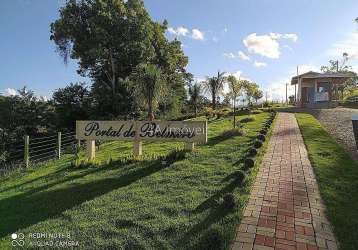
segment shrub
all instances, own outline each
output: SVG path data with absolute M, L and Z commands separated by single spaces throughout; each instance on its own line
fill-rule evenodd
M 234 129 L 227 130 L 222 133 L 221 136 L 226 138 L 236 136 L 242 136 L 243 134 L 243 133 L 242 129 L 238 128 L 232 128 Z
M 218 249 L 222 249 L 225 240 L 223 239 L 225 238 L 223 233 L 220 229 L 220 228 L 214 225 L 214 226 L 209 228 L 201 238 L 200 241 L 199 246 L 193 248 L 198 250 L 200 245 L 200 249 L 206 249 L 211 250 Z
M 248 169 L 253 167 L 254 165 L 254 160 L 251 158 L 246 158 L 244 162 L 244 165 L 245 169 Z
M 255 110 L 250 113 L 255 114 L 261 114 L 263 112 L 259 110 Z
M 246 117 L 248 118 L 244 118 L 239 122 L 243 123 L 246 123 L 254 121 L 254 118 L 252 117 Z
M 229 210 L 233 209 L 236 205 L 236 203 L 235 196 L 231 193 L 226 193 L 223 197 L 223 206 L 225 209 L 229 209 Z
M 263 142 L 265 141 L 265 136 L 261 134 L 260 133 L 257 137 L 257 139 Z
M 243 185 L 245 182 L 247 177 L 245 173 L 246 172 L 244 172 L 240 170 L 239 170 L 234 174 L 236 175 L 235 179 L 236 181 L 239 185 Z
M 260 134 L 266 135 L 267 134 L 267 130 L 268 129 L 264 128 L 260 130 Z
M 258 140 L 255 140 L 254 145 L 255 148 L 257 149 L 261 147 L 262 146 L 262 142 Z
M 205 116 L 208 118 L 210 118 L 214 116 L 214 110 L 210 107 L 205 107 L 204 112 Z
M 248 150 L 248 155 L 252 157 L 256 155 L 257 155 L 258 152 L 256 148 L 250 148 L 249 152 Z

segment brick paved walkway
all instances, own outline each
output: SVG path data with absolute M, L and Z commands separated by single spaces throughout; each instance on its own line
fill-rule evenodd
M 260 250 L 281 249 L 295 249 L 299 250 L 322 249 L 337 249 L 337 245 L 330 225 L 324 215 L 324 206 L 320 197 L 318 188 L 302 137 L 295 118 L 294 114 L 280 113 L 277 120 L 268 148 L 262 163 L 247 206 L 244 212 L 244 217 L 237 229 L 237 235 L 231 249 L 256 249 Z

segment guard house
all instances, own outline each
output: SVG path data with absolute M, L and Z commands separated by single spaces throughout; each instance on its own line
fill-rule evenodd
M 296 104 L 298 107 L 319 108 L 327 108 L 336 106 L 340 96 L 339 91 L 340 87 L 346 81 L 350 78 L 353 77 L 353 73 L 320 73 L 309 71 L 309 72 L 293 77 L 291 81 L 291 85 L 296 85 L 295 89 L 297 88 L 296 100 Z

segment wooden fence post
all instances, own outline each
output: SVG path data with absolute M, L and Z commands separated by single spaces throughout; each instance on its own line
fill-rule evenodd
M 95 157 L 95 140 L 86 140 L 86 145 L 87 155 L 87 159 L 89 160 L 93 160 Z
M 24 140 L 25 138 L 24 143 L 24 163 L 26 168 L 30 167 L 29 166 L 29 157 L 30 159 L 29 150 L 29 142 L 30 140 L 28 135 L 25 135 Z
M 60 159 L 61 157 L 61 132 L 58 132 L 57 145 L 57 158 Z

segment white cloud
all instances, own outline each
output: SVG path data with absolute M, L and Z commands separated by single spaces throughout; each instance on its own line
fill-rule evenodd
M 172 27 L 169 27 L 168 30 L 169 33 L 178 37 L 191 37 L 192 39 L 199 40 L 204 40 L 204 32 L 200 31 L 200 30 L 195 28 L 190 31 L 189 29 L 183 26 L 180 26 L 176 28 Z
M 282 39 L 286 39 L 294 41 L 292 42 L 297 42 L 298 38 L 298 35 L 293 33 L 284 34 L 276 33 L 271 33 L 269 34 L 271 38 L 277 40 Z
M 227 33 L 228 32 L 228 28 L 226 26 L 223 31 L 225 32 L 223 33 Z
M 264 92 L 264 100 L 265 98 L 267 93 L 267 99 L 270 101 L 286 101 L 286 86 L 285 81 L 281 81 L 283 82 L 278 82 L 270 84 L 268 86 Z M 290 95 L 294 95 L 294 86 L 290 85 L 287 85 L 287 99 Z
M 266 57 L 275 59 L 279 58 L 280 54 L 279 48 L 279 44 L 276 40 L 271 38 L 269 35 L 265 35 L 259 36 L 255 33 L 253 33 L 249 35 L 242 41 L 250 53 L 253 53 L 261 55 Z
M 319 67 L 315 65 L 299 65 L 298 68 L 298 74 L 303 74 L 308 72 L 311 71 L 319 72 L 320 71 L 320 67 Z M 293 76 L 297 75 L 297 68 L 293 70 L 291 70 L 291 75 Z
M 224 53 L 223 56 L 230 59 L 234 59 L 238 57 L 234 54 L 235 53 L 230 52 L 228 53 Z
M 240 50 L 237 54 L 235 53 L 230 52 L 228 53 L 224 53 L 223 56 L 230 59 L 238 59 L 236 58 L 243 60 L 250 60 L 250 57 L 243 52 L 241 51 Z
M 354 59 L 358 59 L 358 32 L 354 32 L 349 34 L 346 38 L 334 44 L 333 44 L 332 48 L 328 50 L 327 54 L 329 55 L 327 56 L 338 57 L 342 57 L 343 53 L 348 53 L 349 58 Z
M 279 58 L 281 53 L 280 50 L 280 45 L 278 41 L 283 39 L 287 39 L 296 42 L 298 38 L 299 37 L 295 34 L 291 33 L 288 34 L 272 33 L 264 35 L 258 35 L 255 33 L 253 33 L 249 35 L 242 41 L 250 53 L 259 54 L 259 55 L 274 59 L 278 59 Z
M 182 26 L 178 27 L 176 29 L 172 27 L 169 27 L 168 30 L 169 33 L 179 36 L 187 36 L 189 32 L 190 31 L 186 28 Z
M 204 40 L 204 33 L 198 29 L 192 29 L 192 33 L 191 37 L 196 40 Z
M 13 96 L 17 95 L 17 91 L 15 89 L 11 88 L 6 88 L 5 91 L 5 95 L 8 96 Z
M 238 52 L 238 57 L 242 60 L 250 60 L 250 57 L 243 52 L 241 51 Z
M 263 62 L 255 61 L 254 64 L 254 66 L 258 68 L 265 67 L 267 66 L 267 63 Z

